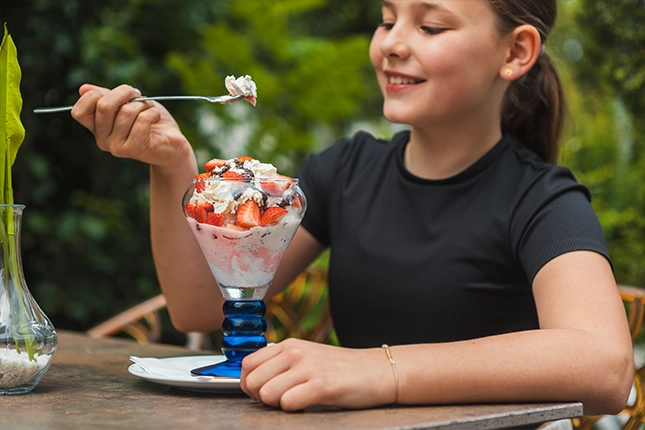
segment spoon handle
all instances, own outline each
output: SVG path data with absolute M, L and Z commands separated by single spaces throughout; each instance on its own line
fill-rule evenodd
M 39 114 L 40 113 L 53 113 L 58 112 L 71 111 L 73 107 L 74 106 L 64 106 L 66 107 L 61 107 L 41 108 L 37 108 L 33 110 L 33 113 Z
M 187 95 L 185 96 L 163 96 L 141 97 L 132 99 L 128 102 L 140 101 L 159 100 L 205 100 L 213 103 L 228 104 L 243 99 L 245 95 L 229 96 L 231 95 L 213 97 L 199 96 L 193 96 Z M 63 107 L 36 108 L 32 112 L 38 114 L 43 113 L 52 113 L 70 111 L 74 106 L 65 106 Z

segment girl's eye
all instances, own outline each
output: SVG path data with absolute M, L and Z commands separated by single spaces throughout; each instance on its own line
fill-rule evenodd
M 422 31 L 423 31 L 427 34 L 432 35 L 436 35 L 441 33 L 445 31 L 445 29 L 441 28 L 432 27 L 426 26 L 421 26 Z
M 378 27 L 381 27 L 387 30 L 391 30 L 393 28 L 394 24 L 394 23 L 385 22 L 378 24 Z

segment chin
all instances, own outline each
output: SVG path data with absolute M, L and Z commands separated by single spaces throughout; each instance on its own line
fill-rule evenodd
M 383 114 L 386 119 L 392 123 L 412 125 L 413 123 L 421 121 L 423 124 L 423 108 L 421 108 L 419 104 L 414 103 L 410 103 L 410 101 L 394 100 L 389 100 L 385 99 L 383 106 Z
M 400 111 L 396 111 L 385 109 L 384 108 L 383 113 L 385 119 L 392 123 L 397 124 L 412 125 L 412 117 Z

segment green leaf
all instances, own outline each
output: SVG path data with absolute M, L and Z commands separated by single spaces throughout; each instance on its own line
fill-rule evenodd
M 17 152 L 25 137 L 25 130 L 21 122 L 20 117 L 22 106 L 22 98 L 20 92 L 21 73 L 17 57 L 17 50 L 5 23 L 3 39 L 0 48 L 0 120 L 3 124 L 0 128 L 0 168 L 2 172 L 0 176 L 0 203 L 13 204 L 13 194 L 11 176 L 11 168 L 16 158 Z

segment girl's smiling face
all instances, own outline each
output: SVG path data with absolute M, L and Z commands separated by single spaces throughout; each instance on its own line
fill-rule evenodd
M 466 127 L 469 120 L 476 120 L 490 114 L 492 108 L 499 115 L 503 95 L 508 83 L 499 77 L 508 50 L 495 27 L 496 16 L 488 0 L 384 0 L 382 8 L 383 22 L 374 33 L 370 47 L 370 55 L 384 98 L 384 116 L 392 122 L 408 124 L 417 127 L 421 127 L 458 122 Z

